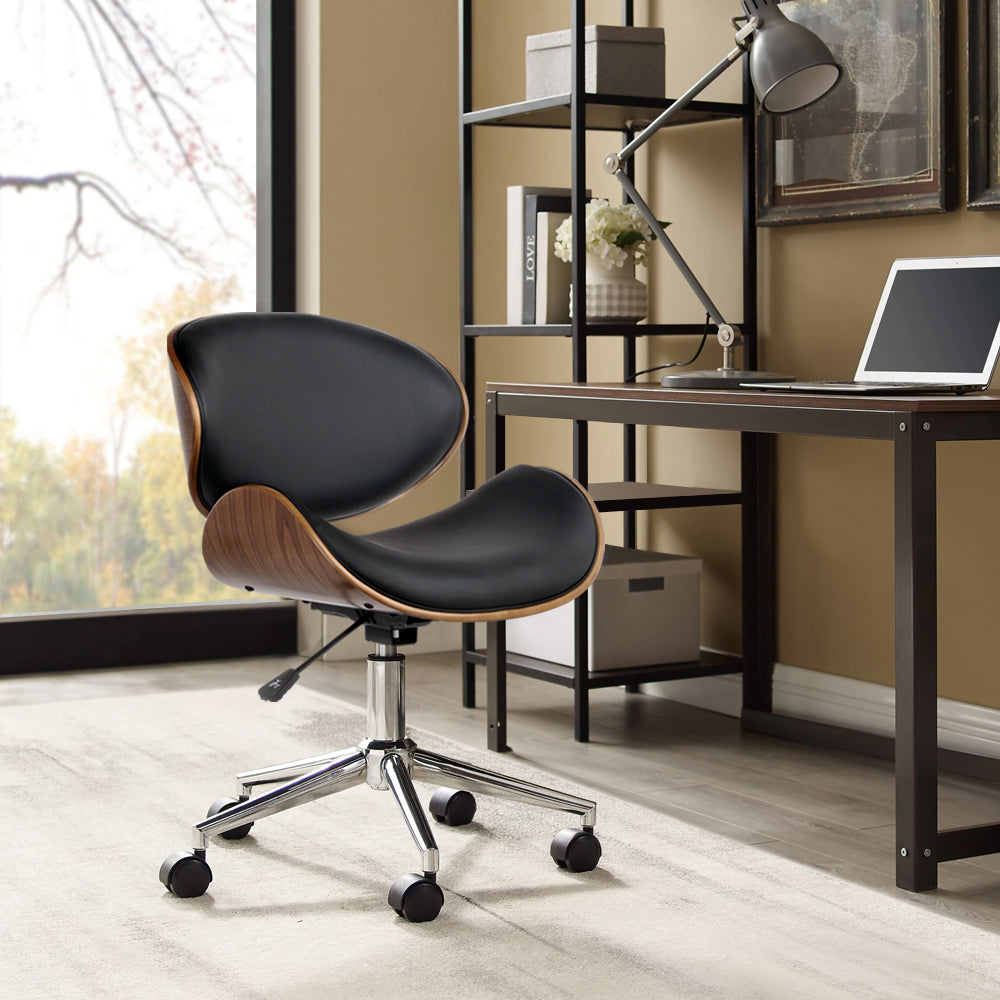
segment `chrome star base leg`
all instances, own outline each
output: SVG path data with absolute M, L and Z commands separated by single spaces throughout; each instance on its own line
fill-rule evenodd
M 363 784 L 393 794 L 420 855 L 420 871 L 400 876 L 389 889 L 388 903 L 399 915 L 412 922 L 432 921 L 440 911 L 444 897 L 437 883 L 439 851 L 428 817 L 417 796 L 413 781 L 426 781 L 441 785 L 430 801 L 430 813 L 440 822 L 455 826 L 471 823 L 476 807 L 473 791 L 566 812 L 580 817 L 581 828 L 564 830 L 555 836 L 549 852 L 557 865 L 575 873 L 595 869 L 601 856 L 601 846 L 593 831 L 597 819 L 595 802 L 421 749 L 405 735 L 405 660 L 393 643 L 376 641 L 375 651 L 368 658 L 368 704 L 366 738 L 356 747 L 237 774 L 237 796 L 213 802 L 206 818 L 194 824 L 192 850 L 171 855 L 160 866 L 160 880 L 170 892 L 183 897 L 202 896 L 213 879 L 206 857 L 210 837 L 241 839 L 248 835 L 255 821 L 291 807 Z M 260 786 L 277 786 L 256 794 Z

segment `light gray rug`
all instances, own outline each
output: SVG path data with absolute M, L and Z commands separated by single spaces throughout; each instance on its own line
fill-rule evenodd
M 178 998 L 264 1000 L 372 997 L 431 998 L 733 998 L 770 1000 L 867 997 L 906 1000 L 1000 995 L 997 937 L 892 891 L 876 891 L 601 795 L 598 831 L 606 853 L 598 871 L 577 876 L 558 869 L 548 857 L 549 840 L 571 817 L 481 797 L 477 820 L 467 828 L 438 827 L 445 905 L 436 922 L 414 925 L 397 918 L 384 899 L 391 880 L 417 865 L 417 854 L 390 795 L 360 787 L 261 821 L 244 842 L 214 842 L 208 856 L 216 878 L 204 898 L 183 900 L 166 894 L 156 876 L 163 857 L 189 846 L 189 826 L 216 797 L 234 792 L 232 775 L 243 769 L 349 746 L 363 734 L 362 712 L 301 686 L 281 705 L 264 705 L 252 690 L 235 689 L 141 695 L 0 708 L 0 803 L 4 844 L 0 870 L 0 984 L 6 997 L 26 998 Z M 417 733 L 421 745 L 565 788 L 512 760 Z

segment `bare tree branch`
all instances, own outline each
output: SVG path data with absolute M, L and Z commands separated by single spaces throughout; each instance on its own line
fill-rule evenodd
M 127 0 L 57 0 L 79 33 L 113 116 L 116 129 L 139 172 L 154 173 L 164 183 L 170 180 L 162 168 L 189 179 L 224 238 L 234 237 L 227 224 L 236 208 L 251 213 L 255 210 L 255 190 L 209 134 L 199 107 L 202 92 L 189 66 L 215 77 L 218 55 L 196 62 L 197 42 L 191 52 L 174 51 L 176 44 L 162 27 L 171 24 L 169 11 L 155 4 L 148 15 Z M 101 253 L 84 231 L 85 208 L 102 203 L 124 222 L 151 236 L 174 259 L 205 268 L 205 264 L 178 234 L 176 229 L 155 219 L 156 209 L 142 211 L 123 192 L 131 189 L 125 177 L 111 179 L 107 168 L 100 174 L 83 170 L 51 172 L 40 176 L 15 166 L 10 155 L 4 157 L 9 174 L 0 174 L 0 189 L 72 189 L 74 213 L 66 234 L 61 265 L 53 284 L 61 283 L 72 261 Z M 240 51 L 240 23 L 214 0 L 195 0 L 211 23 L 207 37 L 214 39 L 216 31 L 225 44 L 230 73 L 237 64 L 252 76 L 253 70 Z
M 118 10 L 123 18 L 131 27 L 157 65 L 184 91 L 190 94 L 187 86 L 175 69 L 162 58 L 159 47 L 149 35 L 147 31 L 141 27 L 126 7 L 118 0 L 111 0 L 113 7 Z M 88 0 L 105 18 L 107 17 L 97 0 Z
M 79 26 L 92 57 L 93 61 L 117 124 L 119 133 L 132 155 L 137 155 L 123 120 L 121 107 L 114 97 L 114 88 L 107 74 L 105 66 L 105 59 L 98 49 L 99 37 L 95 38 L 93 33 L 81 14 L 71 0 L 64 0 L 72 16 Z
M 163 97 L 138 61 L 134 53 L 102 5 L 99 0 L 85 0 L 103 21 L 117 42 L 122 53 L 132 68 L 147 94 L 159 111 L 161 119 L 172 139 L 190 176 L 202 194 L 205 202 L 221 229 L 225 232 L 225 227 L 199 173 L 192 163 L 190 153 L 186 150 L 181 136 L 172 117 L 165 107 Z
M 221 36 L 233 55 L 244 69 L 246 73 L 252 77 L 255 75 L 255 71 L 244 59 L 237 46 L 236 42 L 224 26 L 215 11 L 210 5 L 207 0 L 201 0 L 201 4 L 208 16 L 215 25 Z
M 66 186 L 72 189 L 74 198 L 74 214 L 65 238 L 62 262 L 47 291 L 64 281 L 71 263 L 79 257 L 93 259 L 101 255 L 101 250 L 85 244 L 82 232 L 84 217 L 84 197 L 89 193 L 102 202 L 127 224 L 151 236 L 171 258 L 189 263 L 201 268 L 204 264 L 199 255 L 180 240 L 178 236 L 137 211 L 123 194 L 106 178 L 84 171 L 53 173 L 41 176 L 0 175 L 0 189 L 11 188 L 21 192 L 27 189 L 45 189 Z

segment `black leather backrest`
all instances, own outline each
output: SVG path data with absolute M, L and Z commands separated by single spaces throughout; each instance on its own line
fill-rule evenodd
M 207 509 L 236 485 L 267 484 L 307 506 L 328 521 L 373 509 L 400 495 L 430 473 L 447 457 L 464 431 L 467 412 L 463 388 L 442 364 L 414 345 L 376 330 L 325 317 L 291 313 L 239 313 L 198 318 L 174 330 L 172 341 L 176 361 L 189 378 L 200 418 L 196 460 L 197 491 Z

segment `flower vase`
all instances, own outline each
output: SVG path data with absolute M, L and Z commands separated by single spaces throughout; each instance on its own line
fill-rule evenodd
M 585 262 L 586 288 L 586 312 L 588 323 L 634 323 L 646 317 L 648 312 L 648 290 L 646 284 L 636 278 L 634 262 L 628 262 L 622 266 L 605 267 L 600 258 L 588 253 Z

